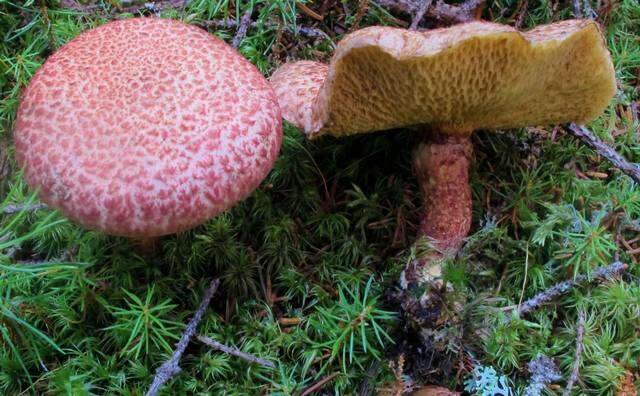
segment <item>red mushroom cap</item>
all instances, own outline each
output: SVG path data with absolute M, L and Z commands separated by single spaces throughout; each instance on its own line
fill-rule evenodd
M 16 155 L 29 185 L 38 190 L 43 201 L 59 209 L 71 219 L 87 227 L 122 236 L 149 237 L 179 232 L 197 225 L 213 217 L 249 195 L 260 183 L 272 167 L 280 147 L 282 136 L 281 115 L 273 90 L 259 71 L 231 47 L 203 30 L 174 20 L 150 18 L 138 18 L 112 22 L 84 33 L 61 48 L 39 69 L 26 89 L 18 112 L 15 130 Z

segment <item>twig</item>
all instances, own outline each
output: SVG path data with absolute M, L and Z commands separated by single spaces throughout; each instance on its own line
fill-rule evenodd
M 358 6 L 353 22 L 349 28 L 349 32 L 352 32 L 358 29 L 360 24 L 366 13 L 369 7 L 369 0 L 359 0 L 358 2 Z
M 128 2 L 129 4 L 134 3 L 140 3 L 120 8 L 116 7 L 107 13 L 112 14 L 116 12 L 125 13 L 139 13 L 144 10 L 148 10 L 152 12 L 158 12 L 168 8 L 183 8 L 187 6 L 190 0 L 158 0 L 154 1 L 146 1 Z M 81 4 L 76 0 L 60 0 L 60 7 L 75 11 L 87 13 L 102 9 L 103 9 L 103 6 L 98 4 L 89 4 L 85 5 Z
M 40 203 L 38 204 L 29 205 L 21 204 L 12 204 L 5 206 L 1 213 L 5 214 L 12 214 L 17 213 L 23 211 L 32 212 L 40 210 L 50 208 L 45 204 Z
M 297 1 L 296 5 L 302 12 L 313 19 L 317 20 L 318 21 L 323 21 L 324 17 L 324 16 L 317 13 L 308 7 L 303 3 Z
M 467 22 L 475 19 L 475 15 L 478 9 L 485 4 L 485 0 L 469 0 L 457 5 L 446 4 L 442 0 L 438 0 L 433 6 L 429 7 L 425 14 L 429 17 L 447 23 L 456 23 Z M 414 0 L 377 0 L 377 3 L 381 6 L 397 12 L 416 16 L 419 6 Z
M 95 4 L 93 5 L 83 5 L 78 3 L 77 0 L 60 0 L 60 7 L 64 9 L 64 8 L 76 11 L 83 12 L 87 12 L 95 10 L 100 8 L 100 5 Z
M 585 322 L 585 316 L 584 311 L 580 310 L 578 314 L 577 335 L 576 344 L 576 348 L 573 365 L 572 372 L 567 384 L 566 388 L 563 393 L 563 396 L 570 396 L 573 387 L 578 378 L 581 358 L 581 356 L 584 346 L 583 342 Z
M 412 30 L 416 30 L 418 27 L 428 9 L 430 8 L 433 1 L 434 0 L 423 0 L 414 15 L 411 23 L 409 29 Z
M 145 9 L 146 9 L 152 12 L 158 12 L 163 10 L 167 8 L 183 8 L 187 6 L 190 0 L 163 0 L 161 1 L 150 1 L 142 2 L 142 4 L 123 8 L 119 11 L 127 13 L 136 13 L 140 12 Z
M 331 374 L 327 376 L 326 376 L 317 382 L 305 389 L 300 395 L 301 396 L 307 396 L 313 394 L 313 393 L 318 391 L 328 383 L 340 375 L 340 372 L 335 372 Z
M 621 170 L 633 179 L 636 183 L 640 184 L 640 165 L 628 161 L 611 147 L 601 140 L 585 127 L 572 123 L 568 125 L 568 130 L 575 136 L 598 153 L 600 155 L 605 158 L 615 167 Z
M 196 339 L 197 339 L 208 346 L 214 349 L 218 350 L 227 354 L 235 356 L 240 358 L 251 363 L 259 364 L 260 365 L 271 368 L 275 368 L 275 364 L 269 361 L 252 355 L 241 351 L 239 349 L 227 346 L 216 341 L 208 337 L 201 335 L 196 335 Z
M 317 39 L 325 39 L 331 43 L 331 44 L 335 49 L 335 44 L 330 36 L 322 30 L 316 28 L 301 26 L 297 26 L 297 28 L 288 27 L 284 27 L 285 30 L 293 34 L 298 34 Z M 235 20 L 225 19 L 214 19 L 205 21 L 195 22 L 195 24 L 205 27 L 228 28 L 235 28 L 238 24 Z M 273 23 L 261 24 L 261 26 L 271 28 L 281 28 L 278 24 Z M 256 22 L 252 22 L 248 25 L 253 28 L 260 25 Z
M 578 19 L 584 18 L 583 17 L 582 8 L 581 4 L 581 0 L 573 0 L 574 17 Z
M 149 396 L 156 396 L 159 390 L 168 380 L 181 371 L 179 364 L 180 359 L 186 348 L 191 338 L 195 333 L 197 327 L 220 283 L 219 279 L 214 279 L 210 284 L 209 288 L 204 293 L 203 299 L 194 316 L 189 322 L 180 340 L 176 346 L 176 349 L 169 360 L 164 363 L 156 370 L 156 374 L 152 383 L 146 395 Z
M 518 317 L 535 310 L 539 308 L 544 304 L 554 299 L 567 292 L 573 288 L 583 283 L 590 281 L 596 281 L 609 279 L 628 268 L 627 264 L 617 261 L 608 266 L 595 269 L 592 273 L 590 277 L 586 275 L 577 275 L 573 279 L 561 282 L 538 294 L 518 306 L 512 306 L 503 308 L 504 311 L 516 310 Z M 509 317 L 506 321 L 510 321 Z
M 238 48 L 240 44 L 246 35 L 248 29 L 251 24 L 251 15 L 253 11 L 253 7 L 250 7 L 243 15 L 240 20 L 240 24 L 237 28 L 231 44 L 234 48 Z

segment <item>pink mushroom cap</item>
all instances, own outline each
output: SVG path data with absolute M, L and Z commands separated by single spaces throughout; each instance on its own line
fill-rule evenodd
M 112 22 L 82 34 L 54 53 L 36 73 L 25 91 L 18 111 L 14 136 L 17 157 L 29 186 L 38 190 L 40 199 L 86 227 L 115 235 L 135 237 L 151 237 L 174 233 L 191 228 L 215 216 L 249 195 L 267 175 L 277 156 L 282 138 L 281 114 L 273 90 L 259 71 L 231 47 L 202 29 L 174 20 L 151 18 L 137 18 Z

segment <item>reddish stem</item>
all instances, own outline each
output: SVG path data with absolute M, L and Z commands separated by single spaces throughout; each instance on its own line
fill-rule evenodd
M 472 217 L 472 200 L 468 173 L 472 155 L 472 145 L 468 134 L 460 135 L 429 134 L 429 139 L 420 144 L 414 153 L 413 162 L 423 196 L 425 213 L 421 223 L 418 236 L 426 236 L 437 251 L 413 264 L 405 272 L 406 281 L 422 283 L 429 278 L 438 278 L 441 274 L 439 263 L 431 263 L 436 259 L 455 253 L 461 246 L 470 229 Z

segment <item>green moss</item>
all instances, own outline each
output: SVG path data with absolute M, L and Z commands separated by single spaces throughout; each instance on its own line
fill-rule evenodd
M 147 389 L 155 369 L 167 358 L 176 337 L 197 306 L 209 280 L 219 275 L 223 284 L 198 331 L 217 340 L 278 363 L 276 370 L 255 366 L 193 342 L 180 364 L 184 371 L 169 384 L 168 393 L 253 394 L 266 390 L 275 394 L 294 394 L 332 373 L 339 373 L 325 388 L 335 394 L 355 393 L 367 377 L 370 387 L 394 380 L 385 358 L 400 322 L 390 316 L 385 292 L 395 286 L 399 272 L 416 251 L 410 248 L 418 224 L 420 196 L 410 168 L 411 133 L 393 132 L 335 140 L 331 138 L 310 142 L 287 124 L 280 158 L 260 189 L 233 210 L 189 232 L 165 238 L 158 256 L 146 259 L 135 254 L 129 241 L 84 230 L 49 210 L 0 216 L 0 393 L 139 394 Z M 613 394 L 625 371 L 637 372 L 640 353 L 637 331 L 640 326 L 640 273 L 624 242 L 635 238 L 640 227 L 640 191 L 632 181 L 570 136 L 537 130 L 517 130 L 499 134 L 480 132 L 474 137 L 476 160 L 472 173 L 474 201 L 473 231 L 459 258 L 447 264 L 447 275 L 455 286 L 461 322 L 440 327 L 453 360 L 469 355 L 507 375 L 515 390 L 527 387 L 526 364 L 540 354 L 555 359 L 565 383 L 572 369 L 578 309 L 586 313 L 585 349 L 574 394 Z M 40 6 L 38 1 L 0 1 L 0 173 L 5 159 L 13 171 L 0 182 L 1 205 L 34 202 L 13 162 L 11 131 L 21 90 L 47 55 L 81 32 L 114 18 L 113 1 L 96 1 L 100 8 L 87 13 Z M 162 10 L 161 15 L 195 23 L 225 17 L 236 20 L 252 5 L 257 26 L 250 28 L 239 50 L 267 75 L 288 56 L 326 59 L 329 46 L 279 29 L 313 21 L 299 16 L 295 0 L 239 2 L 192 0 L 185 10 Z M 631 160 L 640 163 L 639 121 L 632 117 L 631 104 L 639 99 L 638 89 L 640 4 L 634 0 L 619 0 L 602 17 L 621 88 L 604 116 L 588 127 Z M 515 304 L 561 280 L 610 262 L 617 256 L 632 266 L 620 281 L 574 290 L 546 308 L 505 325 L 500 307 Z M 570 3 L 492 0 L 484 17 L 513 24 L 522 12 L 523 27 L 571 17 Z M 389 14 L 373 3 L 360 25 L 394 24 Z M 358 4 L 346 1 L 349 17 L 331 11 L 323 24 L 333 27 L 351 22 Z M 462 388 L 465 374 L 456 381 L 454 369 L 449 379 L 439 375 L 441 383 Z M 233 28 L 211 31 L 227 41 L 234 35 Z M 300 318 L 300 324 L 291 326 L 279 323 L 278 318 Z M 607 175 L 604 179 L 592 176 L 594 171 Z M 45 262 L 38 265 L 23 263 L 30 260 Z

